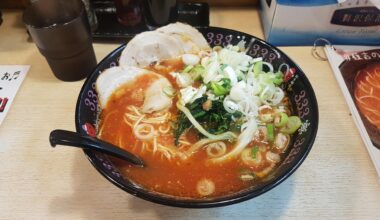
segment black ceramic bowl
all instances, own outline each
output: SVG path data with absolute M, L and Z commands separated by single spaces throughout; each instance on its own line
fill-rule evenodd
M 293 73 L 287 72 L 284 87 L 288 94 L 295 114 L 298 114 L 303 122 L 302 126 L 294 136 L 286 153 L 285 158 L 275 171 L 264 179 L 261 183 L 245 190 L 226 196 L 208 199 L 192 199 L 176 197 L 162 194 L 147 190 L 122 177 L 117 168 L 105 155 L 88 150 L 84 151 L 86 155 L 94 167 L 105 177 L 114 184 L 132 195 L 157 203 L 172 206 L 198 208 L 223 206 L 247 200 L 266 192 L 279 184 L 292 174 L 301 164 L 305 159 L 311 149 L 316 136 L 318 125 L 318 108 L 316 98 L 313 90 L 308 80 L 302 70 L 289 58 L 281 51 L 273 46 L 253 36 L 237 31 L 212 27 L 200 29 L 210 45 L 214 46 L 218 45 L 223 46 L 230 44 L 235 44 L 244 39 L 248 45 L 248 54 L 253 57 L 263 57 L 264 61 L 271 62 L 276 70 L 283 63 L 290 65 Z M 112 52 L 102 61 L 88 78 L 84 84 L 78 98 L 76 109 L 76 128 L 78 133 L 94 135 L 97 121 L 97 112 L 98 108 L 97 95 L 95 89 L 95 83 L 97 78 L 102 71 L 112 66 L 118 65 L 118 59 L 125 46 L 125 44 Z

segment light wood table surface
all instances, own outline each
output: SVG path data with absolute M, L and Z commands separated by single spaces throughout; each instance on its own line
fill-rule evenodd
M 77 97 L 84 81 L 68 83 L 57 80 L 53 75 L 44 58 L 38 51 L 33 42 L 28 41 L 28 37 L 21 20 L 21 11 L 12 11 L 4 10 L 4 22 L 0 27 L 0 64 L 29 64 L 31 68 L 6 118 L 0 128 L 0 219 L 380 219 L 380 187 L 377 174 L 356 128 L 342 94 L 327 62 L 318 61 L 311 56 L 310 47 L 280 47 L 304 70 L 316 93 L 319 105 L 320 119 L 318 134 L 311 152 L 299 169 L 284 182 L 272 190 L 254 199 L 227 207 L 207 209 L 186 209 L 161 206 L 132 196 L 111 184 L 94 169 L 81 150 L 63 147 L 51 148 L 48 141 L 49 132 L 57 128 L 74 130 L 74 114 Z M 263 38 L 257 9 L 235 9 L 211 9 L 211 24 L 241 31 Z M 118 46 L 117 44 L 103 44 L 95 43 L 94 48 L 99 61 Z

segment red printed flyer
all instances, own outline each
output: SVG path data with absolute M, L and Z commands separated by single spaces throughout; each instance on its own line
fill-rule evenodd
M 30 66 L 26 65 L 0 65 L 0 125 L 1 125 L 8 112 L 13 101 L 20 86 L 25 78 Z
M 380 47 L 346 46 L 326 46 L 325 51 L 334 73 L 349 107 L 355 122 L 358 128 L 379 176 L 380 176 Z

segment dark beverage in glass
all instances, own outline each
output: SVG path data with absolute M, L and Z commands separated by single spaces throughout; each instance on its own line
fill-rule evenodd
M 79 0 L 39 0 L 34 2 L 24 11 L 23 20 L 32 38 L 40 52 L 46 59 L 52 71 L 57 78 L 64 81 L 73 81 L 80 80 L 86 77 L 90 74 L 97 64 L 92 44 L 92 39 L 90 27 L 83 3 Z

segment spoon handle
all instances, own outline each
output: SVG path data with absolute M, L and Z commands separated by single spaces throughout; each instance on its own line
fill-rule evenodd
M 49 138 L 50 144 L 53 148 L 57 145 L 62 145 L 76 147 L 93 150 L 104 153 L 109 155 L 114 156 L 132 163 L 135 165 L 143 167 L 145 165 L 141 159 L 134 155 L 112 144 L 106 142 L 99 139 L 78 133 L 64 130 L 53 130 L 50 134 Z

